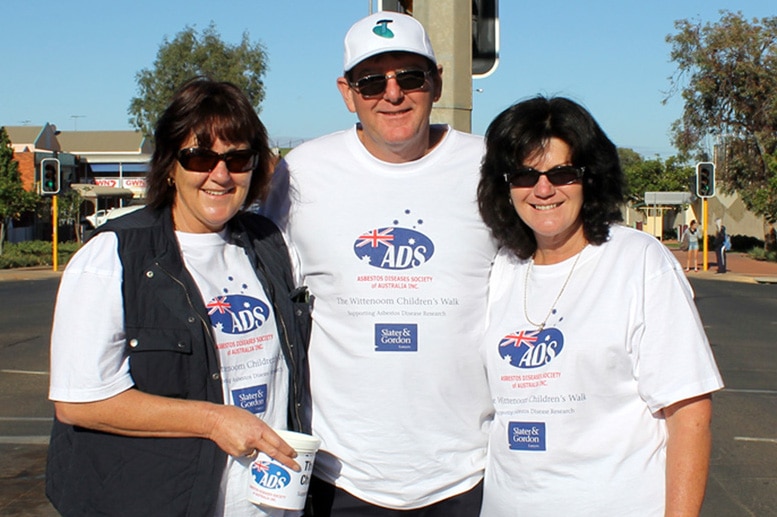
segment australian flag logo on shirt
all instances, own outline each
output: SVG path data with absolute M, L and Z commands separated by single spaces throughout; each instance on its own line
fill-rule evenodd
M 267 320 L 270 314 L 270 309 L 264 302 L 252 297 L 236 294 L 213 297 L 206 305 L 213 327 L 222 332 L 229 334 L 244 334 L 260 328 Z
M 393 226 L 374 228 L 361 233 L 356 238 L 353 248 L 355 254 L 362 262 L 374 267 L 386 270 L 403 270 L 416 268 L 424 264 L 433 256 L 435 248 L 432 240 L 419 231 L 413 228 L 398 227 L 399 220 L 395 220 Z M 405 215 L 409 217 L 411 210 L 405 210 Z M 424 223 L 420 218 L 415 224 L 419 225 Z
M 498 348 L 500 356 L 513 367 L 524 369 L 538 368 L 547 365 L 562 352 L 564 344 L 564 337 L 560 330 L 553 328 L 546 328 L 542 330 L 521 330 L 506 335 L 499 342 Z

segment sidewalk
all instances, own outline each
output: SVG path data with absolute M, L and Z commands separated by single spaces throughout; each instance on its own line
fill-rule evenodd
M 764 283 L 777 284 L 777 262 L 758 261 L 751 258 L 746 253 L 732 252 L 727 253 L 727 274 L 716 274 L 716 258 L 714 253 L 708 251 L 708 271 L 702 271 L 702 253 L 699 254 L 699 272 L 691 271 L 687 273 L 690 278 L 696 276 L 707 279 L 756 283 Z M 0 282 L 5 281 L 35 280 L 60 276 L 64 266 L 60 266 L 60 270 L 55 272 L 50 265 L 33 267 L 13 269 L 0 269 Z M 687 251 L 671 250 L 679 262 L 684 268 L 686 263 Z
M 691 278 L 698 276 L 699 278 L 752 283 L 762 283 L 777 284 L 777 262 L 758 261 L 753 259 L 746 253 L 732 252 L 727 252 L 727 272 L 723 274 L 716 274 L 717 268 L 715 252 L 708 252 L 708 271 L 702 271 L 702 253 L 699 254 L 699 272 L 690 271 L 686 273 Z M 671 250 L 679 262 L 684 268 L 687 262 L 687 251 Z
M 60 277 L 63 267 L 61 265 L 59 271 L 54 271 L 52 266 L 33 266 L 35 267 L 30 267 L 10 269 L 0 269 L 0 282 L 5 281 L 14 281 L 37 280 L 48 278 Z

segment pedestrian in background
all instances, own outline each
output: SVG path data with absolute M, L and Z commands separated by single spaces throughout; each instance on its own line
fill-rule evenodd
M 685 272 L 690 271 L 691 259 L 693 259 L 693 271 L 698 273 L 698 262 L 699 240 L 699 232 L 696 226 L 697 224 L 695 220 L 692 220 L 682 236 L 682 245 L 687 251 L 687 256 Z
M 412 17 L 394 12 L 378 12 L 353 24 L 345 38 L 344 73 L 336 82 L 347 109 L 359 118 L 353 127 L 305 143 L 292 150 L 276 170 L 265 211 L 282 227 L 299 258 L 299 273 L 315 298 L 310 352 L 313 434 L 322 440 L 310 489 L 315 516 L 473 516 L 479 514 L 488 425 L 492 410 L 484 370 L 477 353 L 484 322 L 489 269 L 496 249 L 477 211 L 476 192 L 483 139 L 430 122 L 430 113 L 442 90 L 442 71 L 423 26 Z
M 251 459 L 260 451 L 297 470 L 295 452 L 271 428 L 309 431 L 299 407 L 307 404 L 305 328 L 309 314 L 305 301 L 294 303 L 295 290 L 288 253 L 281 234 L 269 220 L 243 211 L 265 188 L 271 159 L 266 131 L 245 95 L 232 84 L 197 78 L 180 88 L 160 118 L 155 130 L 155 147 L 148 176 L 147 207 L 104 224 L 67 265 L 60 283 L 52 331 L 50 396 L 56 411 L 47 464 L 47 495 L 61 515 L 183 515 L 212 516 L 283 515 L 257 506 L 247 501 Z
M 715 237 L 713 241 L 713 248 L 716 254 L 717 267 L 716 274 L 722 274 L 727 272 L 726 254 L 727 250 L 727 239 L 726 227 L 722 224 L 722 220 L 719 218 L 715 220 L 716 229 L 717 229 Z
M 478 200 L 483 218 L 503 247 L 495 262 L 490 281 L 488 327 L 481 350 L 496 410 L 490 433 L 482 515 L 486 517 L 556 517 L 565 515 L 654 517 L 698 515 L 704 494 L 711 444 L 711 393 L 723 385 L 694 303 L 692 290 L 681 267 L 665 246 L 648 234 L 620 225 L 624 180 L 616 148 L 585 109 L 568 99 L 537 97 L 512 106 L 496 117 L 488 129 Z

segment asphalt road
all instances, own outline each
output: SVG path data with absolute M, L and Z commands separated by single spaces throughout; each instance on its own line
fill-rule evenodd
M 58 515 L 44 496 L 44 479 L 45 457 L 54 406 L 47 400 L 48 380 L 48 346 L 51 318 L 59 276 L 43 275 L 48 277 L 40 280 L 0 282 L 0 515 L 37 517 Z
M 709 481 L 702 517 L 760 517 L 777 516 L 777 338 L 777 285 L 721 281 L 697 277 L 690 277 L 697 294 L 697 303 L 727 387 L 714 396 L 713 449 Z M 48 337 L 58 275 L 50 274 L 39 280 L 0 281 L 0 515 L 37 517 L 57 515 L 44 496 L 44 472 L 46 448 L 53 407 L 47 400 L 48 368 Z
M 726 385 L 725 389 L 713 396 L 713 447 L 708 485 L 702 517 L 777 517 L 777 285 L 723 282 L 692 279 L 698 307 Z

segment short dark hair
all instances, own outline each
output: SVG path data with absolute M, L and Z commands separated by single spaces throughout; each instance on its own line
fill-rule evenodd
M 573 165 L 585 167 L 583 179 L 583 205 L 581 211 L 585 238 L 592 244 L 598 245 L 608 240 L 610 224 L 623 220 L 620 209 L 624 201 L 624 178 L 616 147 L 585 108 L 567 98 L 538 96 L 515 104 L 498 115 L 489 126 L 486 133 L 486 152 L 482 162 L 478 196 L 479 209 L 484 221 L 488 225 L 497 241 L 523 259 L 529 258 L 536 251 L 537 245 L 533 232 L 518 216 L 511 202 L 510 187 L 503 177 L 504 173 L 522 167 L 525 161 L 544 148 L 553 136 L 570 145 Z
M 259 152 L 258 165 L 253 171 L 244 207 L 249 206 L 263 194 L 270 177 L 272 162 L 272 155 L 268 141 L 267 132 L 250 102 L 242 91 L 232 83 L 215 81 L 205 77 L 195 77 L 184 84 L 178 89 L 157 123 L 154 135 L 155 146 L 147 179 L 146 202 L 153 207 L 172 205 L 176 190 L 168 184 L 168 179 L 176 164 L 178 152 L 191 135 L 195 136 L 198 146 L 210 148 L 217 138 L 232 144 L 246 142 L 251 148 Z

